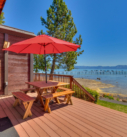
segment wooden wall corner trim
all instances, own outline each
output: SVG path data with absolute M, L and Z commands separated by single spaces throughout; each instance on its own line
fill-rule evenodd
M 8 95 L 8 51 L 4 51 L 4 94 L 7 95 Z M 8 34 L 5 33 L 5 37 L 4 35 L 5 39 L 3 40 L 8 41 Z

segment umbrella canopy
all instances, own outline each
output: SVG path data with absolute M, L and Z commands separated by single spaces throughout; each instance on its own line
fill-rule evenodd
M 80 46 L 66 41 L 62 40 L 52 37 L 51 37 L 47 35 L 41 35 L 37 36 L 33 38 L 19 42 L 11 45 L 9 48 L 3 50 L 5 50 L 10 51 L 18 53 L 24 53 L 41 54 L 50 54 L 66 52 L 72 51 L 76 51 Z
M 66 41 L 62 40 L 52 37 L 51 37 L 47 35 L 41 35 L 37 36 L 33 38 L 19 42 L 11 45 L 9 48 L 3 49 L 4 50 L 10 51 L 18 53 L 25 53 L 40 54 L 44 54 L 44 55 L 48 54 L 63 53 L 63 52 L 76 51 L 80 46 Z M 47 76 L 46 59 L 46 55 L 45 57 L 45 66 L 46 80 L 46 84 L 47 82 Z

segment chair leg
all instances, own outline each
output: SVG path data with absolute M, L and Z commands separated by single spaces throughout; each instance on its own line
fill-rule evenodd
M 28 116 L 32 116 L 31 108 L 33 104 L 33 101 L 32 101 L 28 103 L 24 102 L 23 103 L 26 110 L 24 115 L 23 118 L 24 119 L 28 117 Z
M 23 103 L 26 110 L 27 110 L 29 104 L 30 103 L 27 102 Z M 29 116 L 33 115 L 32 114 L 31 109 L 29 112 Z
M 14 97 L 15 99 L 15 103 L 14 101 L 13 107 L 17 107 L 16 106 L 21 104 L 18 98 Z
M 37 97 L 35 102 L 37 102 L 39 99 L 41 104 L 44 108 L 44 104 L 43 99 L 41 96 L 43 92 L 43 89 L 41 93 L 40 94 L 39 89 L 37 89 L 38 96 Z
M 60 102 L 58 98 L 59 97 L 56 97 L 54 98 L 57 103 L 60 104 Z
M 46 99 L 45 106 L 44 105 L 44 110 L 45 112 L 48 108 L 48 111 L 50 114 L 51 110 L 49 106 L 49 99 Z
M 65 102 L 68 97 L 68 95 L 65 95 L 65 96 L 64 100 Z
M 39 95 L 38 95 L 35 101 L 37 103 L 39 99 Z
M 72 99 L 70 97 L 70 104 L 73 105 Z
M 21 102 L 18 98 L 18 105 L 21 105 Z
M 68 95 L 68 96 L 66 104 L 68 104 L 70 102 L 71 105 L 73 105 L 71 98 L 72 94 Z

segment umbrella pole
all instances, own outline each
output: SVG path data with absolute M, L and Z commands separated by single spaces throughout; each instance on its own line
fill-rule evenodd
M 46 80 L 46 84 L 47 82 L 47 73 L 46 60 L 46 54 L 44 54 L 44 56 L 45 68 Z

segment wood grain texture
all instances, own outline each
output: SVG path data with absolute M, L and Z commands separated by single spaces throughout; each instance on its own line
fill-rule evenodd
M 68 90 L 72 90 L 67 88 L 62 87 L 58 87 L 58 89 L 65 91 Z
M 52 98 L 54 98 L 59 105 L 60 103 L 60 102 L 58 98 L 57 97 L 65 95 L 69 95 L 67 96 L 67 100 L 66 104 L 68 104 L 70 101 L 71 106 L 73 104 L 71 98 L 72 94 L 76 91 L 65 91 L 61 92 L 53 93 L 47 95 L 43 95 L 42 98 L 45 98 L 46 101 L 44 107 L 44 111 L 48 110 L 48 113 L 51 113 L 51 109 L 50 108 L 49 103 Z
M 9 52 L 8 57 L 8 94 L 11 94 L 12 92 L 17 91 L 20 89 L 24 88 L 28 88 L 28 87 L 25 83 L 25 81 L 29 81 L 30 79 L 30 74 L 29 69 L 30 59 L 29 55 L 25 54 L 18 54 L 11 52 Z M 11 45 L 17 42 L 27 39 L 24 34 L 24 37 L 19 37 L 15 35 L 16 36 L 12 35 L 9 35 L 8 38 L 9 43 L 10 41 L 10 45 Z
M 20 99 L 23 103 L 24 107 L 26 110 L 25 111 L 25 115 L 24 113 L 23 119 L 25 119 L 29 116 L 32 116 L 31 108 L 33 104 L 34 100 L 33 98 L 21 92 L 12 92 L 13 95 L 15 99 L 14 105 L 12 106 L 16 107 L 18 105 L 22 105 L 20 103 Z
M 49 98 L 53 98 L 65 95 L 73 94 L 75 91 L 72 91 L 68 90 L 70 91 L 65 91 L 61 92 L 53 93 L 47 95 L 43 95 L 42 97 L 48 99 Z
M 21 92 L 12 92 L 13 96 L 14 96 L 18 98 L 24 102 L 27 102 L 34 101 L 34 98 L 31 97 Z
M 31 85 L 38 88 L 43 89 L 45 88 L 56 87 L 64 85 L 68 85 L 69 83 L 62 82 L 54 81 L 47 81 L 47 83 L 44 81 L 37 81 L 33 82 L 26 82 L 26 84 Z

